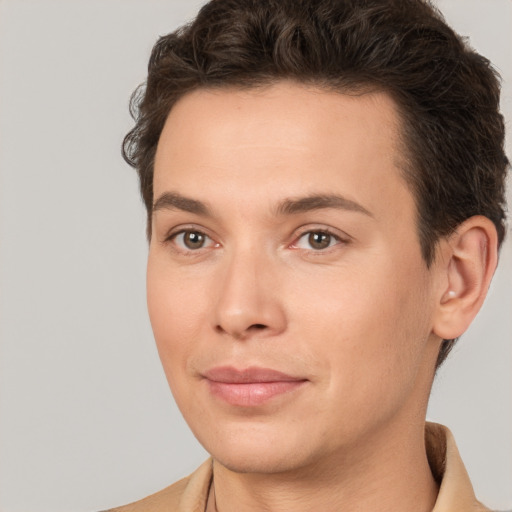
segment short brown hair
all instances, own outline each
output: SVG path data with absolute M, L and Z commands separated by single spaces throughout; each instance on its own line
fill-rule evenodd
M 452 233 L 461 222 L 474 215 L 484 215 L 494 222 L 500 245 L 505 235 L 505 178 L 508 162 L 504 150 L 504 122 L 499 110 L 500 80 L 489 61 L 474 51 L 446 23 L 434 6 L 426 0 L 212 0 L 203 7 L 193 22 L 157 40 L 150 58 L 147 82 L 137 89 L 132 97 L 131 108 L 136 124 L 124 139 L 123 154 L 128 163 L 137 169 L 143 198 L 148 212 L 148 237 L 150 232 L 153 197 L 153 164 L 159 137 L 171 108 L 185 94 L 199 88 L 237 87 L 252 88 L 287 79 L 348 93 L 371 90 L 385 91 L 395 99 L 402 122 L 401 135 L 405 164 L 403 173 L 416 199 L 418 234 L 423 257 L 428 266 L 434 260 L 437 240 Z M 455 340 L 444 340 L 437 365 L 445 359 Z

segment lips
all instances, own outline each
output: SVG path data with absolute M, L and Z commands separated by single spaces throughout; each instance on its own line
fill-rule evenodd
M 266 368 L 252 367 L 240 370 L 233 367 L 215 367 L 202 374 L 208 383 L 210 393 L 231 405 L 243 407 L 252 407 L 261 405 L 272 399 L 296 390 L 306 383 L 307 379 L 291 376 L 282 372 Z

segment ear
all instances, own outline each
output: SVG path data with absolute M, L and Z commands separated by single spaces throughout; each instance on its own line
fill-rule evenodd
M 461 224 L 454 233 L 446 239 L 441 241 L 435 265 L 439 265 L 436 272 L 439 279 L 438 295 L 433 329 L 434 333 L 443 339 L 453 339 L 458 337 L 467 329 L 479 310 L 485 298 L 497 264 L 497 255 L 498 247 L 496 227 L 488 218 L 481 216 L 473 216 Z

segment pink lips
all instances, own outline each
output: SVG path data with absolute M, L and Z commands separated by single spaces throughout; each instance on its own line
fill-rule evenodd
M 307 379 L 294 377 L 272 369 L 253 367 L 241 370 L 231 367 L 216 367 L 206 372 L 204 376 L 208 382 L 211 393 L 232 405 L 246 407 L 261 405 L 272 398 L 294 390 L 303 385 Z

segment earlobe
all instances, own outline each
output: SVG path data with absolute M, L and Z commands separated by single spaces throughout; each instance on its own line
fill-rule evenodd
M 443 254 L 438 269 L 440 280 L 439 296 L 434 323 L 434 333 L 444 339 L 453 339 L 459 337 L 467 329 L 479 310 L 484 300 L 497 264 L 497 235 L 495 226 L 488 218 L 481 216 L 475 216 L 468 219 L 458 227 L 455 233 L 446 239 L 441 250 Z

